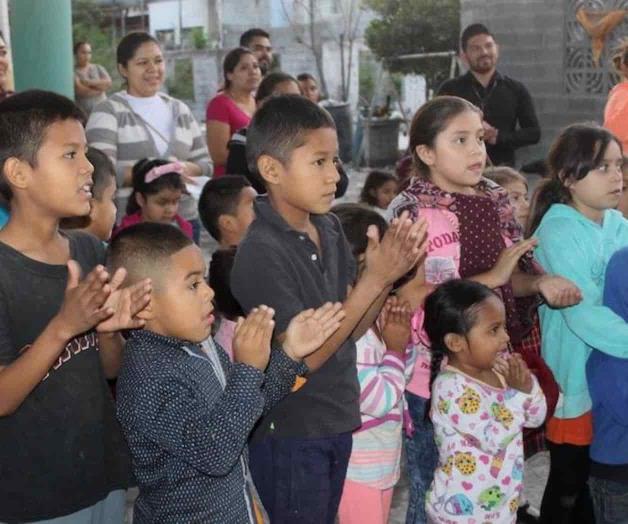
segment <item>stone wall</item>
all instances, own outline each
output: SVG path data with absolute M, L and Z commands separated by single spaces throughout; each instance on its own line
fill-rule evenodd
M 628 35 L 628 19 L 610 35 L 598 69 L 591 64 L 590 39 L 584 30 L 575 20 L 575 10 L 584 7 L 600 10 L 619 8 L 628 9 L 628 0 L 597 0 L 593 3 L 582 0 L 461 0 L 461 28 L 475 22 L 485 23 L 494 34 L 501 51 L 499 70 L 523 82 L 532 93 L 542 129 L 542 138 L 538 145 L 518 150 L 518 164 L 545 156 L 551 142 L 561 128 L 570 123 L 580 121 L 601 121 L 608 90 L 614 80 L 610 72 L 609 51 L 620 36 Z

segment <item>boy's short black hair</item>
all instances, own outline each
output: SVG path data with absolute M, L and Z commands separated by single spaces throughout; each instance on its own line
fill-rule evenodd
M 243 33 L 240 37 L 239 45 L 242 47 L 248 47 L 251 42 L 253 38 L 257 37 L 270 38 L 270 34 L 266 31 L 260 28 L 251 28 Z
M 258 174 L 257 161 L 261 155 L 268 155 L 285 164 L 289 162 L 292 152 L 305 143 L 305 136 L 308 132 L 322 128 L 336 128 L 333 118 L 326 110 L 301 95 L 279 95 L 268 100 L 257 110 L 247 131 L 247 163 L 251 172 Z
M 467 26 L 462 32 L 460 42 L 462 52 L 466 51 L 467 45 L 469 40 L 474 37 L 478 35 L 484 34 L 493 37 L 492 33 L 488 29 L 486 26 L 480 23 L 475 23 Z
M 116 172 L 115 167 L 110 159 L 107 155 L 97 148 L 89 147 L 86 156 L 89 162 L 93 165 L 94 169 L 92 176 L 93 181 L 92 194 L 94 199 L 101 200 L 105 189 L 113 182 L 116 180 Z
M 276 71 L 278 72 L 273 72 L 266 75 L 259 85 L 255 96 L 255 100 L 258 105 L 273 94 L 274 89 L 280 84 L 287 82 L 294 82 L 300 90 L 300 87 L 297 80 L 292 76 L 284 72 Z
M 61 95 L 52 92 L 40 90 L 29 90 L 14 95 L 0 102 L 0 191 L 7 201 L 11 200 L 13 195 L 10 187 L 4 176 L 4 166 L 7 159 L 13 157 L 26 161 L 33 166 L 37 166 L 37 154 L 43 142 L 47 128 L 54 123 L 70 119 L 77 120 L 84 126 L 86 120 L 83 111 L 71 100 Z
M 210 264 L 208 283 L 215 293 L 214 300 L 217 312 L 230 320 L 235 320 L 240 316 L 245 316 L 244 312 L 232 293 L 230 283 L 232 270 L 237 250 L 238 249 L 234 246 L 228 248 L 215 251 L 212 256 Z
M 210 235 L 219 242 L 221 241 L 221 235 L 219 225 L 219 220 L 220 216 L 227 214 L 233 215 L 240 201 L 242 190 L 247 187 L 251 187 L 251 183 L 243 176 L 237 175 L 227 175 L 210 180 L 206 183 L 199 198 L 198 209 L 200 218 L 203 225 Z
M 107 253 L 107 267 L 111 273 L 122 267 L 127 270 L 127 284 L 133 284 L 147 278 L 151 278 L 153 289 L 157 289 L 160 284 L 160 278 L 168 266 L 170 257 L 187 247 L 193 245 L 193 241 L 178 228 L 169 224 L 149 222 L 143 222 L 124 229 L 110 241 Z

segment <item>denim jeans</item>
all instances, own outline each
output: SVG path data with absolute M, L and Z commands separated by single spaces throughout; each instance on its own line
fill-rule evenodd
M 596 521 L 596 524 L 628 524 L 628 484 L 624 483 L 592 477 L 590 477 L 589 484 L 593 501 Z
M 414 426 L 414 435 L 410 438 L 406 437 L 407 470 L 410 482 L 410 496 L 406 524 L 425 524 L 427 520 L 425 508 L 425 495 L 431 484 L 438 461 L 438 451 L 435 443 L 432 422 L 424 415 L 429 400 L 406 391 L 406 398 L 410 415 Z
M 342 434 L 320 438 L 267 438 L 249 445 L 250 470 L 256 487 L 263 504 L 273 524 L 334 524 L 337 514 L 352 447 L 352 433 Z

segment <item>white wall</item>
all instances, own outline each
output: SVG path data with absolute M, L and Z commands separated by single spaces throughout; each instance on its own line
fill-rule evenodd
M 260 27 L 265 29 L 269 29 L 271 13 L 271 2 L 274 0 L 223 0 L 223 24 L 226 26 L 235 26 L 244 30 L 253 27 Z M 277 0 L 275 8 L 280 9 L 281 7 L 279 0 Z
M 181 22 L 182 28 L 202 27 L 207 29 L 208 15 L 208 5 L 206 0 L 171 0 L 167 1 L 148 3 L 150 30 L 151 34 L 155 34 L 156 31 L 167 30 L 171 30 L 178 31 L 180 15 L 181 9 Z

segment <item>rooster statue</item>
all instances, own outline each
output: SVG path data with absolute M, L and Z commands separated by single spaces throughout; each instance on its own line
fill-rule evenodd
M 592 48 L 593 62 L 596 67 L 599 66 L 599 60 L 603 50 L 606 37 L 610 33 L 622 22 L 627 10 L 612 10 L 607 12 L 591 11 L 580 9 L 576 12 L 576 18 L 591 38 L 592 42 Z

